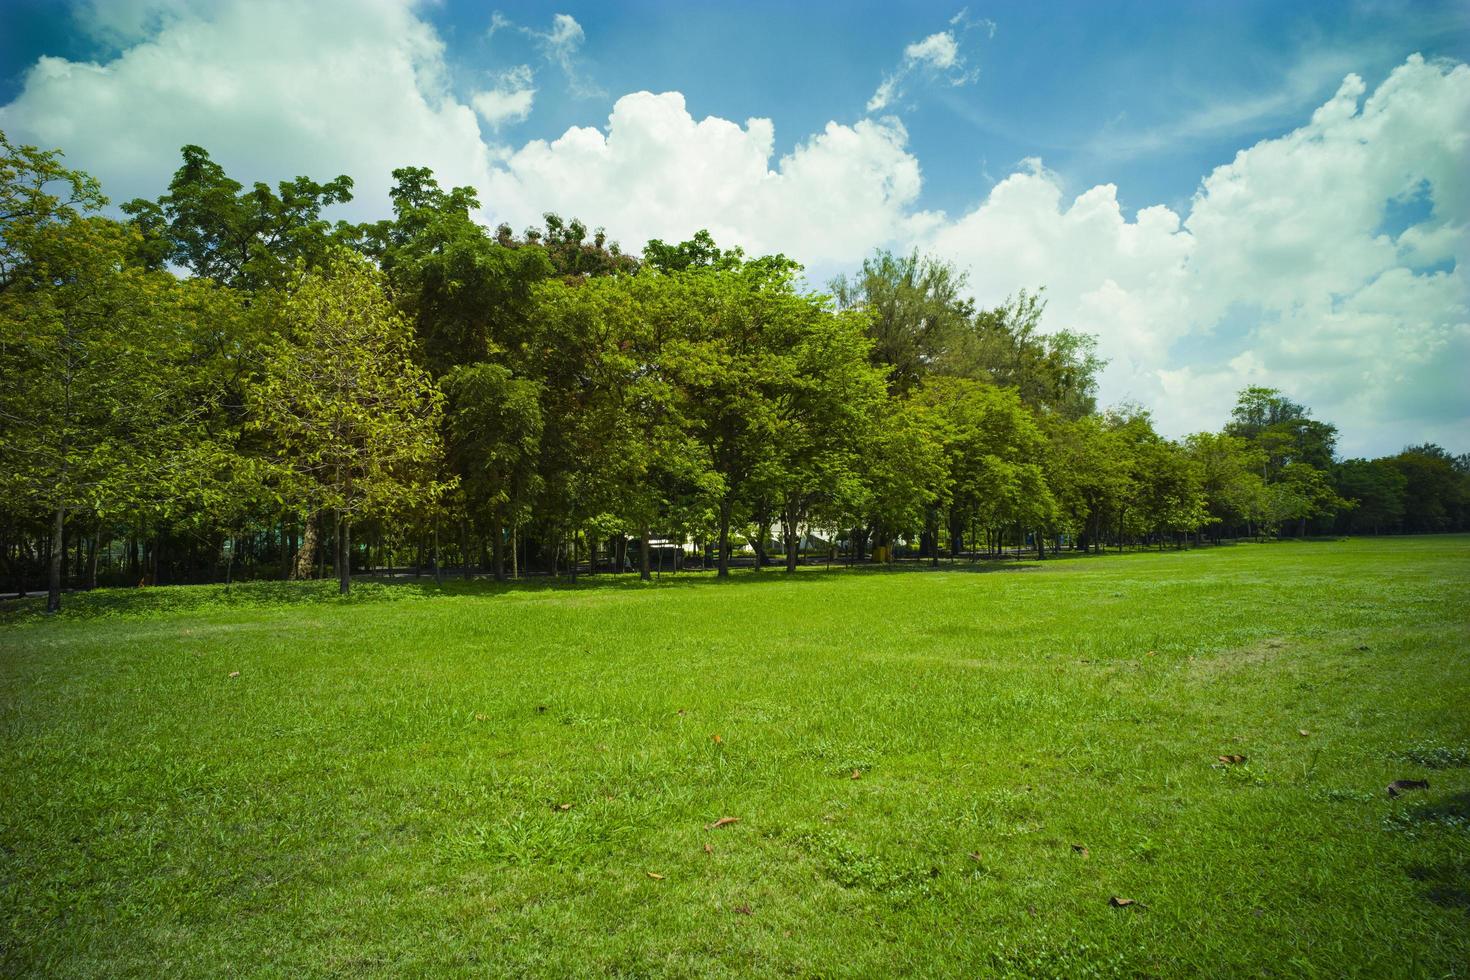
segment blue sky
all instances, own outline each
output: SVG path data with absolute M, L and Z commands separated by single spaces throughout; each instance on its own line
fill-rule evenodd
M 1470 450 L 1470 407 L 1454 368 L 1470 362 L 1465 222 L 1467 154 L 1470 5 L 1459 3 L 788 4 L 642 3 L 556 4 L 320 0 L 308 9 L 278 0 L 82 0 L 76 3 L 5 0 L 0 28 L 0 126 L 23 140 L 64 147 L 73 163 L 97 173 L 116 198 L 161 191 L 183 142 L 203 143 L 242 180 L 349 172 L 359 183 L 352 214 L 380 214 L 390 167 L 419 162 L 480 189 L 487 220 L 527 224 L 547 208 L 578 215 L 634 248 L 650 235 L 682 237 L 702 226 L 753 249 L 782 249 L 805 261 L 817 283 L 879 246 L 933 249 L 963 268 L 982 303 L 1045 284 L 1052 301 L 1048 323 L 1096 332 L 1111 361 L 1103 396 L 1152 406 L 1169 432 L 1217 425 L 1241 383 L 1278 383 L 1342 426 L 1347 451 L 1388 451 L 1428 437 Z M 1316 182 L 1344 192 L 1332 205 Z

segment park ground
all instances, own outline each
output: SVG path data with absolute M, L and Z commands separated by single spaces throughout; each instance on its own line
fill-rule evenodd
M 346 975 L 677 976 L 1090 975 L 1465 976 L 1470 969 L 1470 536 L 1253 545 L 923 571 L 742 572 L 725 584 L 703 575 L 522 585 L 360 583 L 344 602 L 327 582 L 76 594 L 52 620 L 19 603 L 0 608 L 0 974 L 49 976 Z M 1430 783 L 1391 800 L 1384 787 L 1401 778 Z

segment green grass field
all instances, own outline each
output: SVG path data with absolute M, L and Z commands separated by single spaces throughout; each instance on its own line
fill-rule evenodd
M 331 583 L 69 595 L 69 610 L 49 622 L 12 603 L 0 634 L 0 973 L 36 975 L 993 975 L 1465 975 L 1470 969 L 1470 537 L 1266 545 L 1066 560 L 989 570 L 741 572 L 729 584 L 690 574 L 649 585 L 603 578 L 572 587 L 360 586 L 351 602 L 330 597 Z M 1387 783 L 1427 778 L 1431 788 L 1388 799 Z

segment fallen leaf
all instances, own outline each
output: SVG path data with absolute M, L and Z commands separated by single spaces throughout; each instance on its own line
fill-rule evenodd
M 711 823 L 706 825 L 705 829 L 709 830 L 716 829 L 739 822 L 741 818 L 735 817 L 727 816 L 722 817 Z
M 712 854 L 714 850 L 713 846 L 709 843 L 705 843 L 704 848 L 704 852 L 707 854 Z
M 718 745 L 723 743 L 723 739 L 720 735 L 716 733 L 711 736 L 714 743 Z
M 573 807 L 571 802 L 554 805 L 554 809 L 564 812 L 569 810 Z
M 664 880 L 664 875 L 649 871 L 646 874 L 648 878 L 655 880 Z
M 738 914 L 748 915 L 753 915 L 753 912 L 749 903 L 744 903 L 744 904 L 734 907 L 733 911 Z
M 860 770 L 854 769 L 850 777 L 851 780 L 858 780 L 861 778 L 861 774 Z
M 1230 755 L 1222 755 L 1217 757 L 1220 762 L 1232 765 L 1246 763 L 1246 756 L 1238 754 L 1232 754 Z
M 1148 656 L 1155 656 L 1156 652 L 1152 650 L 1148 650 L 1146 654 Z
M 1085 845 L 1074 843 L 1070 846 L 1074 853 L 1080 854 L 1082 858 L 1086 859 L 1090 857 L 1090 851 Z
M 679 716 L 684 716 L 686 712 L 685 709 L 681 708 L 682 709 L 678 709 L 677 714 Z
M 1390 798 L 1397 797 L 1402 791 L 1415 790 L 1421 789 L 1426 790 L 1430 787 L 1427 780 L 1397 780 L 1387 786 L 1387 793 Z
M 240 676 L 240 671 L 232 671 L 228 676 L 231 678 L 235 678 Z
M 969 858 L 977 862 L 982 862 L 983 860 L 981 855 L 977 852 L 970 852 L 968 855 Z
M 481 713 L 476 713 L 474 717 L 476 721 L 484 721 L 488 720 L 488 715 Z
M 1299 735 L 1303 737 L 1309 737 L 1311 733 L 1308 730 L 1302 729 L 1298 731 Z
M 1111 907 L 1120 908 L 1128 907 L 1137 904 L 1134 899 L 1115 896 L 1109 898 L 1108 903 Z

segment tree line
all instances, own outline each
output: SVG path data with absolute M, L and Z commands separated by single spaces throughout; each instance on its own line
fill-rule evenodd
M 663 554 L 728 575 L 734 560 L 796 568 L 803 558 L 886 561 L 900 551 L 929 560 L 1136 546 L 1178 547 L 1224 537 L 1464 530 L 1470 510 L 1470 460 L 1427 444 L 1381 460 L 1337 459 L 1336 428 L 1274 389 L 1246 388 L 1225 428 L 1171 441 L 1138 406 L 1097 409 L 1096 378 L 1103 365 L 1088 334 L 1043 330 L 1044 294 L 1024 292 L 994 309 L 976 308 L 957 269 L 936 257 L 880 251 L 820 294 L 804 288 L 796 261 L 722 248 L 703 230 L 684 242 L 650 241 L 636 257 L 578 221 L 547 215 L 540 229 L 485 228 L 473 188 L 443 189 L 426 168 L 394 170 L 391 216 L 372 223 L 327 222 L 324 210 L 352 199 L 349 177 L 242 185 L 194 145 L 160 197 L 125 202 L 114 220 L 96 179 L 66 167 L 59 152 L 13 144 L 0 132 L 0 548 L 13 592 L 45 582 L 53 611 L 66 587 L 336 575 L 345 594 L 353 571 L 399 567 L 495 576 L 637 570 L 646 578 Z

